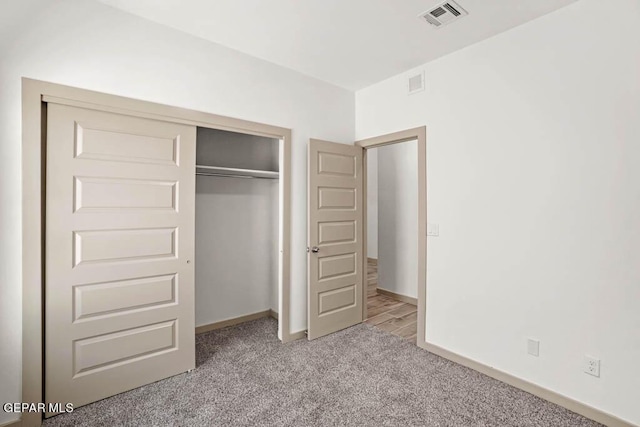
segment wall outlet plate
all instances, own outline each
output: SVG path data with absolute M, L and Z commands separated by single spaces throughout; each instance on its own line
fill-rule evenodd
M 591 356 L 585 355 L 584 360 L 584 372 L 588 374 L 596 377 L 600 377 L 600 360 Z
M 439 224 L 431 223 L 427 223 L 427 236 L 439 236 Z
M 539 356 L 539 344 L 540 344 L 539 340 L 528 338 L 527 343 L 527 350 L 528 354 L 537 357 Z

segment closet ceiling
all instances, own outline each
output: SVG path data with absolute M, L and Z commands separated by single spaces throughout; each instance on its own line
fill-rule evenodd
M 351 90 L 357 90 L 519 25 L 567 5 L 576 0 L 456 0 L 470 15 L 445 27 L 435 29 L 416 16 L 441 2 L 437 0 L 261 0 L 98 0 L 104 3 L 142 17 L 317 78 Z

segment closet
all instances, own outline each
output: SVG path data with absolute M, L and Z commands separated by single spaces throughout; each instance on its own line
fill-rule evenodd
M 221 322 L 253 315 L 277 315 L 278 307 L 279 225 L 279 174 L 280 140 L 278 139 L 199 127 L 197 131 L 196 156 L 195 241 L 195 324 L 199 331 L 216 328 Z
M 195 334 L 266 316 L 279 316 L 278 338 L 288 340 L 288 167 L 290 130 L 171 108 L 161 115 L 162 106 L 140 102 L 139 108 L 115 112 L 82 105 L 67 105 L 68 98 L 47 99 L 46 111 L 34 110 L 45 133 L 47 140 L 33 140 L 31 153 L 44 154 L 45 168 L 29 182 L 45 184 L 37 221 L 28 227 L 43 231 L 28 253 L 43 254 L 44 268 L 39 280 L 31 280 L 26 287 L 34 295 L 25 299 L 31 329 L 42 335 L 42 341 L 25 334 L 33 349 L 26 353 L 25 371 L 41 372 L 26 382 L 25 401 L 38 401 L 29 396 L 45 396 L 46 402 L 68 402 L 77 407 L 196 368 L 195 361 Z M 170 116 L 181 112 L 187 117 L 196 116 L 197 122 Z M 26 258 L 26 265 L 40 265 L 40 259 Z M 217 129 L 246 129 L 246 134 Z M 34 98 L 34 105 L 41 107 L 41 100 Z M 56 415 L 56 408 L 44 416 Z

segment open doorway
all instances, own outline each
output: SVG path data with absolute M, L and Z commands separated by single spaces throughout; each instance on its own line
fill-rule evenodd
M 363 320 L 370 325 L 408 340 L 421 347 L 425 346 L 426 308 L 426 130 L 422 127 L 357 142 L 364 150 L 364 235 L 364 258 L 363 263 L 366 267 L 365 287 L 363 299 Z
M 315 339 L 368 320 L 368 305 L 377 305 L 375 300 L 369 304 L 367 288 L 367 269 L 371 274 L 371 280 L 375 285 L 370 296 L 377 296 L 378 290 L 375 264 L 368 270 L 367 241 L 367 174 L 368 152 L 384 146 L 412 142 L 403 156 L 406 160 L 398 161 L 397 169 L 406 169 L 403 162 L 414 162 L 416 171 L 406 185 L 406 199 L 416 201 L 411 209 L 416 214 L 408 219 L 399 219 L 403 224 L 411 220 L 410 230 L 406 242 L 409 264 L 403 263 L 395 267 L 402 270 L 413 269 L 416 274 L 410 274 L 404 282 L 406 290 L 397 292 L 384 288 L 388 293 L 379 300 L 386 300 L 390 295 L 396 298 L 416 296 L 393 309 L 400 309 L 388 315 L 402 317 L 403 322 L 411 322 L 411 317 L 405 320 L 403 315 L 412 315 L 415 311 L 415 334 L 409 330 L 402 331 L 409 339 L 415 337 L 416 344 L 423 349 L 426 345 L 426 157 L 426 127 L 420 127 L 358 141 L 353 145 L 311 139 L 309 143 L 308 158 L 307 229 L 308 233 L 308 339 Z M 372 314 L 382 314 L 378 308 L 371 306 Z M 397 239 L 396 233 L 392 232 L 391 239 Z M 415 310 L 410 307 L 411 303 L 418 305 Z
M 417 334 L 417 287 L 418 241 L 417 237 L 418 215 L 417 187 L 418 165 L 416 158 L 417 140 L 367 149 L 367 240 L 367 323 L 415 343 Z
M 280 200 L 280 156 L 283 140 L 276 138 L 204 127 L 198 127 L 196 144 L 195 239 L 195 322 L 197 334 L 268 316 L 278 319 L 279 307 L 279 238 L 281 226 L 279 222 Z

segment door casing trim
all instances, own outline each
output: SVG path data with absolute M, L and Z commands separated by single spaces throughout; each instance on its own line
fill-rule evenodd
M 291 334 L 290 327 L 291 213 L 291 129 L 134 99 L 26 78 L 22 78 L 22 290 L 22 402 L 39 403 L 44 401 L 43 375 L 44 283 L 43 249 L 44 237 L 44 183 L 46 120 L 46 102 L 52 102 L 79 107 L 171 122 L 281 139 L 280 172 L 280 243 L 281 254 L 279 264 L 279 321 L 278 334 L 283 343 L 297 339 L 299 334 Z M 24 412 L 20 420 L 22 427 L 41 426 L 43 414 Z
M 414 128 L 357 141 L 355 145 L 364 148 L 363 165 L 363 248 L 363 265 L 367 266 L 367 153 L 368 149 L 410 141 L 417 140 L 418 184 L 417 198 L 418 204 L 418 244 L 417 248 L 418 258 L 417 293 L 418 310 L 417 321 L 417 345 L 421 348 L 426 348 L 426 337 L 427 269 L 427 258 L 426 254 L 427 244 L 426 228 L 427 222 L 427 197 L 426 152 L 426 126 Z M 366 280 L 363 280 L 363 321 L 367 319 L 367 293 L 365 287 Z

